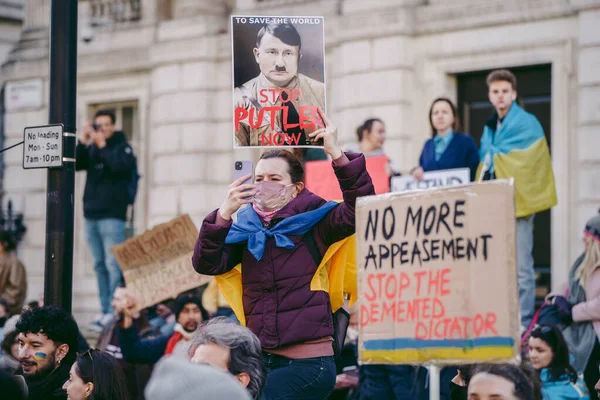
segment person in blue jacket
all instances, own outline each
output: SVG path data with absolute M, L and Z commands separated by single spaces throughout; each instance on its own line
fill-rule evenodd
M 553 326 L 545 325 L 541 325 L 534 328 L 529 339 L 529 357 L 532 365 L 539 374 L 541 384 L 542 396 L 544 400 L 572 400 L 577 399 L 590 400 L 590 396 L 582 375 L 578 375 L 577 371 L 570 364 L 569 352 L 568 347 L 560 330 Z
M 420 156 L 419 165 L 410 172 L 416 180 L 422 180 L 424 172 L 462 168 L 470 168 L 471 181 L 474 181 L 479 162 L 479 156 L 476 143 L 471 136 L 459 132 L 459 121 L 456 108 L 450 99 L 441 97 L 434 100 L 430 108 L 429 119 L 432 131 L 432 137 L 425 144 Z

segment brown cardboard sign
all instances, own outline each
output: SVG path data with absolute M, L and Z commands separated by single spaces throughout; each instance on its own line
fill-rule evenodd
M 515 359 L 518 353 L 518 303 L 515 260 L 515 203 L 513 181 L 496 181 L 483 183 L 402 193 L 393 193 L 359 199 L 357 207 L 357 262 L 360 315 L 359 358 L 362 363 L 387 364 L 454 364 Z
M 187 290 L 203 285 L 209 281 L 210 277 L 198 274 L 192 266 L 191 260 L 198 232 L 190 217 L 186 214 L 153 228 L 110 249 L 113 253 L 123 272 L 129 293 L 136 298 L 137 309 L 142 309 L 178 295 Z

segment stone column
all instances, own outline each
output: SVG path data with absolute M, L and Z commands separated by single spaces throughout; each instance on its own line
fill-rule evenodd
M 25 0 L 25 13 L 24 30 L 34 29 L 41 28 L 49 27 L 50 23 L 50 10 L 51 0 Z
M 413 136 L 409 130 L 413 104 L 414 76 L 414 56 L 412 32 L 413 24 L 411 23 L 414 6 L 421 1 L 411 0 L 394 2 L 386 0 L 379 0 L 372 2 L 344 1 L 341 16 L 326 22 L 327 62 L 328 95 L 327 100 L 329 112 L 337 123 L 340 133 L 340 140 L 345 145 L 357 141 L 356 129 L 365 119 L 374 117 L 381 118 L 386 125 L 387 133 L 384 151 L 390 156 L 394 170 L 406 171 L 412 167 L 411 153 Z M 368 13 L 361 10 L 366 6 L 373 8 Z
M 48 63 L 49 41 L 50 7 L 51 0 L 26 0 L 24 26 L 19 39 L 0 72 L 0 84 L 35 79 L 42 79 L 42 106 L 37 108 L 30 107 L 12 108 L 4 114 L 4 125 L 5 145 L 9 146 L 23 140 L 23 129 L 28 126 L 44 125 L 48 123 Z M 22 149 L 17 148 L 4 153 L 4 164 L 0 168 L 4 168 L 4 201 L 12 200 L 15 212 L 22 212 L 27 231 L 18 249 L 19 257 L 24 263 L 28 277 L 28 286 L 27 301 L 37 299 L 43 291 L 44 286 L 45 208 L 46 170 L 22 170 Z
M 573 202 L 576 206 L 571 232 L 581 232 L 587 220 L 598 213 L 600 202 L 600 155 L 598 151 L 600 147 L 600 0 L 572 0 L 572 5 L 579 10 L 579 35 L 577 43 L 577 63 L 578 67 L 577 80 L 578 103 L 576 144 L 577 153 L 571 174 L 576 180 L 575 185 L 577 189 L 573 195 Z M 570 260 L 574 259 L 582 248 L 580 238 L 576 233 L 572 238 Z

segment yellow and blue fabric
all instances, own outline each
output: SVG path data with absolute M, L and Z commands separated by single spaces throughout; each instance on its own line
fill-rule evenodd
M 381 339 L 363 341 L 361 348 L 361 359 L 373 364 L 382 363 L 391 363 L 398 364 L 434 360 L 462 360 L 469 359 L 475 361 L 513 358 L 515 351 L 515 342 L 513 338 L 507 337 L 481 337 L 483 338 L 465 339 L 425 340 L 409 338 Z
M 453 130 L 449 130 L 451 131 L 441 138 L 437 133 L 433 138 L 434 142 L 434 146 L 435 160 L 438 161 L 447 148 L 449 144 L 452 140 L 454 136 Z
M 345 293 L 350 296 L 349 306 L 353 305 L 357 299 L 356 262 L 356 235 L 353 235 L 331 245 L 326 252 L 311 281 L 310 287 L 313 292 L 319 290 L 328 292 L 333 313 L 343 306 Z M 287 218 L 276 225 L 276 227 L 289 220 L 296 219 L 287 224 L 279 230 L 266 232 L 260 223 L 260 235 L 257 230 L 250 232 L 250 225 L 238 225 L 234 234 L 229 233 L 225 243 L 236 243 L 244 241 L 245 236 L 249 242 L 252 234 L 255 248 L 251 250 L 249 243 L 248 248 L 255 257 L 262 256 L 267 237 L 271 235 L 276 239 L 276 246 L 288 248 L 291 241 L 286 235 L 300 235 L 305 233 L 328 213 L 323 210 L 329 210 L 339 204 L 335 201 L 330 201 L 318 209 Z M 242 271 L 242 264 L 238 264 L 235 268 L 224 274 L 215 276 L 218 287 L 239 320 L 241 325 L 246 326 L 246 321 L 243 306 Z M 249 211 L 248 215 L 242 214 L 238 221 L 247 217 L 253 218 Z M 254 214 L 260 222 L 256 212 L 252 210 Z M 278 235 L 281 246 L 277 243 Z M 251 207 L 247 207 L 243 210 L 253 209 Z M 256 230 L 255 220 L 252 224 Z
M 286 218 L 271 228 L 264 227 L 258 215 L 253 207 L 247 206 L 238 213 L 238 221 L 232 225 L 226 238 L 225 244 L 238 243 L 248 241 L 248 250 L 259 262 L 263 255 L 266 242 L 268 237 L 274 237 L 277 248 L 278 247 L 290 249 L 294 248 L 294 242 L 287 236 L 296 236 L 303 235 L 307 232 L 325 216 L 330 210 L 339 204 L 334 201 L 329 201 L 317 209 L 299 214 Z
M 516 206 L 516 217 L 523 217 L 546 210 L 557 204 L 554 176 L 548 147 L 542 126 L 535 116 L 525 111 L 518 104 L 514 103 L 499 128 L 494 132 L 489 126 L 485 125 L 480 148 L 480 159 L 485 160 L 486 154 L 490 154 L 490 160 L 489 171 L 495 173 L 496 178 L 501 179 L 514 178 L 515 184 Z M 483 163 L 480 163 L 477 175 L 478 177 L 482 172 Z

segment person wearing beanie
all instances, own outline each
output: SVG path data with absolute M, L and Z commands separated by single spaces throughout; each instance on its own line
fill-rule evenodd
M 152 400 L 175 399 L 180 400 L 251 400 L 250 395 L 236 379 L 229 374 L 211 366 L 194 364 L 181 358 L 171 357 L 162 360 L 158 363 L 145 390 L 145 399 Z
M 564 329 L 563 334 L 574 359 L 574 367 L 579 373 L 583 372 L 585 382 L 588 388 L 593 388 L 600 377 L 599 365 L 600 361 L 600 224 L 600 214 L 587 221 L 584 231 L 584 242 L 585 248 L 584 252 L 575 262 L 569 274 L 568 289 L 563 296 L 549 295 L 548 300 L 563 304 L 562 310 L 566 306 L 569 310 L 572 322 Z M 591 399 L 597 399 L 596 394 L 590 393 Z
M 113 303 L 122 320 L 118 323 L 118 339 L 125 361 L 135 364 L 154 364 L 162 357 L 168 355 L 184 358 L 189 358 L 188 351 L 192 337 L 202 321 L 208 320 L 209 317 L 199 298 L 191 294 L 182 294 L 177 297 L 174 310 L 177 322 L 172 335 L 162 335 L 149 339 L 141 340 L 137 330 L 133 323 L 133 319 L 135 312 L 135 299 L 128 295 L 123 303 Z

